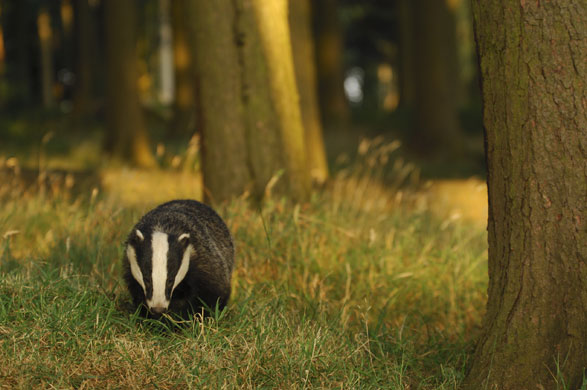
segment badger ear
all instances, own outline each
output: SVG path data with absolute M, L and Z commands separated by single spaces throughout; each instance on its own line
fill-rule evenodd
M 142 241 L 144 241 L 144 237 L 141 231 L 137 229 L 135 231 L 137 237 Z
M 189 242 L 185 240 L 188 240 L 190 236 L 189 233 L 183 233 L 178 237 L 178 241 L 182 243 L 187 243 Z

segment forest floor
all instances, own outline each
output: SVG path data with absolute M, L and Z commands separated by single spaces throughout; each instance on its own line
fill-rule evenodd
M 353 162 L 340 162 L 327 185 L 315 190 L 310 201 L 296 205 L 284 198 L 270 196 L 259 208 L 245 196 L 217 207 L 233 234 L 237 249 L 231 301 L 225 310 L 207 319 L 174 324 L 142 319 L 128 309 L 129 297 L 121 281 L 122 244 L 130 228 L 145 211 L 166 199 L 201 195 L 201 177 L 186 167 L 186 154 L 159 153 L 163 168 L 150 172 L 113 167 L 87 168 L 81 160 L 43 156 L 43 141 L 39 143 L 37 155 L 29 161 L 0 154 L 0 362 L 0 389 L 56 388 L 145 389 L 204 388 L 457 389 L 464 376 L 485 307 L 487 282 L 486 195 L 484 183 L 477 179 L 421 180 L 412 165 L 388 158 L 396 149 L 379 142 L 363 141 Z M 71 151 L 90 161 L 95 148 L 81 143 L 86 152 Z

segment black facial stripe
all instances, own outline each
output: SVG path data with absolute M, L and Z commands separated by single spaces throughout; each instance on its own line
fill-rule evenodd
M 152 247 L 152 233 L 146 229 L 142 230 L 140 229 L 144 236 L 144 240 L 136 242 L 134 246 L 137 257 L 137 262 L 141 271 L 146 290 L 145 295 L 145 299 L 151 299 L 153 295 L 152 272 L 152 258 L 153 254 Z
M 166 289 L 165 293 L 168 300 L 172 299 L 172 289 L 175 282 L 175 279 L 181 266 L 182 259 L 186 249 L 186 245 L 182 242 L 178 241 L 179 235 L 169 235 L 168 240 L 169 247 L 167 255 L 167 272 Z

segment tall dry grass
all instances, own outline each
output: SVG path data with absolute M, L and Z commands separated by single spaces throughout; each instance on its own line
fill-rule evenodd
M 331 181 L 304 204 L 293 204 L 286 198 L 268 197 L 259 208 L 244 196 L 218 208 L 233 233 L 237 248 L 233 298 L 225 311 L 203 321 L 194 321 L 169 330 L 165 324 L 141 319 L 127 310 L 128 295 L 121 284 L 120 265 L 123 239 L 136 219 L 153 204 L 125 204 L 121 198 L 93 187 L 79 188 L 65 177 L 51 179 L 52 173 L 32 184 L 24 185 L 16 162 L 3 160 L 4 179 L 0 185 L 0 361 L 0 388 L 229 388 L 456 389 L 463 378 L 467 357 L 484 309 L 486 282 L 486 241 L 484 229 L 461 219 L 442 219 L 419 200 L 417 169 L 393 157 L 398 145 L 375 140 L 360 143 L 357 162 L 342 164 Z

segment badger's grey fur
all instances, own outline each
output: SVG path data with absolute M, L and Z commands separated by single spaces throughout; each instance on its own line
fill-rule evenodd
M 163 204 L 145 214 L 133 228 L 127 239 L 124 257 L 124 277 L 136 308 L 142 305 L 149 310 L 145 313 L 156 318 L 167 311 L 184 317 L 202 309 L 202 302 L 213 309 L 217 304 L 221 309 L 227 304 L 231 290 L 231 277 L 234 260 L 234 246 L 229 230 L 218 214 L 209 207 L 195 200 L 175 200 Z

